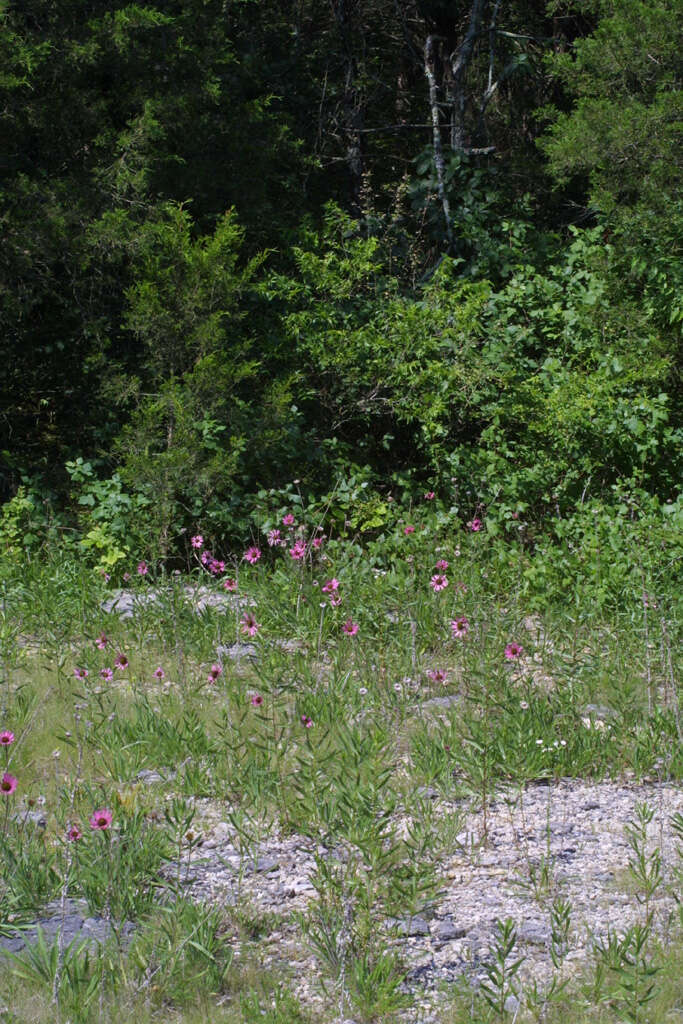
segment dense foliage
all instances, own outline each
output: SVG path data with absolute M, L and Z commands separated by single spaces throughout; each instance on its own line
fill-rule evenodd
M 479 512 L 494 530 L 520 522 L 530 544 L 548 524 L 562 537 L 572 516 L 592 503 L 676 509 L 681 445 L 679 370 L 680 305 L 680 11 L 674 0 L 592 0 L 534 3 L 349 0 L 173 0 L 136 4 L 107 0 L 0 0 L 0 117 L 1 329 L 0 538 L 5 550 L 39 546 L 52 531 L 115 565 L 129 551 L 165 558 L 183 549 L 182 536 L 199 522 L 215 541 L 247 537 L 262 493 L 299 480 L 302 491 L 319 500 L 345 480 L 363 484 L 378 509 L 391 492 L 406 498 L 459 482 L 463 518 Z M 369 515 L 364 528 L 381 527 L 382 515 Z

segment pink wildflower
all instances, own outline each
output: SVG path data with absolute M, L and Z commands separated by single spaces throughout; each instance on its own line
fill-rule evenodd
M 346 635 L 352 637 L 358 633 L 359 629 L 359 625 L 353 621 L 349 618 L 342 626 L 342 632 Z
M 90 826 L 93 831 L 105 831 L 109 829 L 112 823 L 113 815 L 111 811 L 105 807 L 94 812 L 89 821 Z
M 295 518 L 292 513 L 288 513 L 283 516 L 282 521 L 283 525 L 289 527 L 293 527 L 295 523 Z
M 153 674 L 159 681 L 165 678 L 165 673 L 162 667 L 157 667 Z
M 289 551 L 290 556 L 295 560 L 300 560 L 304 558 L 306 554 L 306 543 L 302 540 L 297 540 L 294 545 Z
M 203 536 L 198 534 L 191 538 L 191 544 L 194 549 L 199 549 L 203 547 L 204 540 Z
M 208 676 L 208 681 L 211 683 L 215 683 L 218 678 L 222 675 L 223 670 L 221 664 L 215 663 L 211 665 Z
M 415 526 L 413 525 L 407 525 L 404 529 L 404 535 L 410 535 L 414 533 L 415 531 Z
M 318 536 L 313 539 L 312 544 L 313 548 L 317 550 L 321 548 L 324 538 L 323 536 Z
M 0 780 L 0 793 L 7 795 L 11 795 L 16 789 L 19 781 L 13 776 L 8 773 L 5 773 Z
M 312 727 L 313 723 L 312 719 L 309 716 L 305 714 L 301 716 L 301 722 L 304 727 L 308 729 Z
M 256 564 L 260 560 L 261 556 L 261 550 L 256 546 L 252 546 L 246 550 L 243 556 L 245 560 L 251 564 Z
M 138 575 L 142 576 L 146 576 L 149 572 L 147 562 L 143 560 L 138 563 L 137 567 L 137 571 Z
M 254 706 L 261 706 L 263 702 L 263 697 L 258 694 L 253 694 L 250 699 L 250 703 Z
M 126 582 L 130 581 L 131 577 L 131 575 L 128 571 L 123 574 L 123 581 Z
M 446 684 L 447 680 L 447 671 L 440 669 L 432 669 L 427 672 L 427 675 L 430 680 L 436 683 Z
M 449 567 L 448 561 L 444 559 L 441 559 L 436 562 L 435 567 L 437 570 L 445 572 Z
M 242 617 L 240 629 L 243 634 L 253 637 L 257 634 L 260 627 L 260 625 L 256 620 L 253 614 L 249 612 L 245 612 Z
M 226 578 L 223 582 L 223 587 L 226 591 L 233 592 L 237 591 L 237 581 L 232 578 Z
M 213 559 L 209 565 L 209 571 L 214 575 L 218 575 L 222 574 L 225 570 L 225 562 L 217 559 Z
M 524 653 L 523 648 L 518 642 L 511 642 L 506 645 L 504 654 L 506 659 L 510 661 L 518 660 L 522 655 Z
M 337 578 L 332 578 L 325 583 L 322 588 L 322 593 L 332 593 L 338 590 L 339 586 L 339 582 Z
M 474 517 L 467 525 L 472 532 L 479 532 L 482 527 L 482 522 L 480 518 Z
M 435 592 L 438 592 L 445 589 L 448 585 L 448 580 L 446 576 L 440 573 L 432 576 L 430 581 L 430 585 Z
M 267 535 L 267 539 L 268 545 L 272 547 L 279 546 L 283 543 L 281 535 L 281 531 L 278 529 L 271 529 Z
M 127 658 L 124 654 L 120 653 L 115 660 L 114 667 L 119 670 L 124 671 L 129 667 L 129 662 Z
M 113 673 L 112 669 L 108 667 L 105 667 L 100 670 L 99 676 L 106 681 L 110 681 L 113 677 Z
M 90 672 L 85 668 L 74 668 L 74 676 L 79 679 L 84 679 L 88 677 Z
M 466 616 L 461 616 L 451 621 L 450 623 L 452 631 L 454 637 L 459 638 L 465 637 L 469 631 L 470 627 L 469 622 Z
M 78 825 L 73 824 L 69 829 L 67 833 L 67 837 L 68 841 L 73 842 L 80 841 L 83 837 L 82 832 Z
M 15 737 L 14 733 L 8 730 L 0 732 L 0 746 L 7 746 L 11 745 L 15 741 Z
M 341 604 L 342 600 L 342 596 L 337 593 L 333 593 L 330 597 L 330 605 L 333 607 L 337 607 Z
M 207 549 L 202 552 L 200 557 L 201 563 L 205 566 L 211 561 L 212 557 L 211 552 Z
M 468 589 L 467 585 L 463 581 L 459 581 L 454 584 L 454 589 L 462 593 L 467 593 Z
M 108 637 L 102 632 L 95 641 L 95 645 L 98 649 L 103 650 L 105 649 L 108 643 Z
M 434 499 L 435 497 L 435 492 L 433 491 L 427 491 L 424 495 L 424 499 L 430 501 Z

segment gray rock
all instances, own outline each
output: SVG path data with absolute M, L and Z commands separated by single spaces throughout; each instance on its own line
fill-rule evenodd
M 520 1004 L 519 999 L 515 995 L 511 994 L 506 999 L 504 1003 L 504 1009 L 506 1013 L 512 1014 L 516 1013 L 519 1008 Z
M 430 932 L 429 925 L 426 919 L 420 916 L 411 916 L 400 918 L 389 918 L 387 923 L 399 933 L 397 934 L 407 937 L 429 936 Z
M 258 656 L 257 648 L 254 644 L 238 642 L 228 646 L 222 645 L 217 647 L 217 656 L 220 658 L 226 658 L 232 660 L 238 660 L 245 658 L 256 659 Z
M 255 863 L 251 865 L 251 870 L 260 873 L 268 873 L 280 870 L 280 865 L 277 859 L 273 857 L 264 856 L 257 859 Z
M 421 703 L 420 707 L 424 710 L 432 710 L 436 711 L 447 710 L 457 705 L 461 702 L 461 698 L 457 695 L 451 695 L 434 697 Z
M 529 944 L 541 946 L 549 946 L 550 940 L 550 934 L 549 930 L 544 924 L 536 922 L 524 922 L 517 928 L 517 940 Z
M 431 936 L 435 942 L 442 944 L 464 937 L 467 932 L 466 928 L 456 924 L 452 918 L 448 917 L 438 922 Z

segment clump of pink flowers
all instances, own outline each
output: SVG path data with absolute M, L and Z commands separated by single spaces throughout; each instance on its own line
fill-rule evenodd
M 9 773 L 4 773 L 0 781 L 0 793 L 7 795 L 11 795 L 16 789 L 18 785 L 18 779 Z
M 94 831 L 105 831 L 110 828 L 113 820 L 113 814 L 108 808 L 102 808 L 101 809 L 95 810 L 89 820 L 90 827 Z
M 506 645 L 504 653 L 506 660 L 511 661 L 519 660 L 519 658 L 523 655 L 524 651 L 522 645 L 516 642 L 511 642 Z
M 469 621 L 466 616 L 459 616 L 450 622 L 452 633 L 455 638 L 463 638 L 468 634 L 470 627 Z
M 432 576 L 430 581 L 430 585 L 435 593 L 444 590 L 448 585 L 448 578 L 443 574 L 439 573 Z
M 289 549 L 290 556 L 295 560 L 302 560 L 306 554 L 306 542 L 300 539 L 296 541 L 292 548 Z
M 241 622 L 240 629 L 243 635 L 247 635 L 252 637 L 256 635 L 261 625 L 256 620 L 254 615 L 249 612 L 245 612 L 242 617 Z
M 243 556 L 245 560 L 251 564 L 256 564 L 260 560 L 261 556 L 261 550 L 256 546 L 250 546 L 245 552 Z

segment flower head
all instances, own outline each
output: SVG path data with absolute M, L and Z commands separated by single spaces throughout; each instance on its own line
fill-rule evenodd
M 301 715 L 301 722 L 304 727 L 308 729 L 312 727 L 313 723 L 312 719 L 307 715 L 303 714 L 305 715 Z
M 8 730 L 3 730 L 5 731 L 0 732 L 0 746 L 7 746 L 11 745 L 15 741 L 15 737 L 14 733 Z
M 340 605 L 342 601 L 342 596 L 338 593 L 332 593 L 329 600 L 332 607 L 336 607 Z
M 129 661 L 125 655 L 119 652 L 114 662 L 114 667 L 119 670 L 124 671 L 129 667 Z
M 252 546 L 246 550 L 243 556 L 245 560 L 251 564 L 256 564 L 260 560 L 261 556 L 261 550 L 256 546 Z
M 479 532 L 483 526 L 481 519 L 475 516 L 467 525 L 472 532 Z
M 254 615 L 249 612 L 245 612 L 241 619 L 240 629 L 243 635 L 247 635 L 252 637 L 256 635 L 261 625 L 256 620 Z
M 131 575 L 128 571 L 123 574 L 123 581 L 126 582 L 130 581 L 131 577 Z
M 466 616 L 460 616 L 450 622 L 452 632 L 454 637 L 461 638 L 465 637 L 469 631 L 470 625 Z
M 523 647 L 518 642 L 511 642 L 506 645 L 504 654 L 507 661 L 512 661 L 518 660 L 524 653 Z
M 200 557 L 201 562 L 205 567 L 212 560 L 212 556 L 211 552 L 206 548 L 202 553 Z
M 253 694 L 250 699 L 251 705 L 256 706 L 261 706 L 263 703 L 263 697 L 258 694 Z
M 435 592 L 438 592 L 445 589 L 448 585 L 448 580 L 446 576 L 440 573 L 432 576 L 430 581 L 430 585 Z
M 146 576 L 149 570 L 146 561 L 142 560 L 137 564 L 137 571 L 138 575 L 142 576 Z
M 404 529 L 403 531 L 405 536 L 413 534 L 415 531 L 415 526 L 413 525 L 407 525 Z
M 267 535 L 267 539 L 268 545 L 272 547 L 279 546 L 283 545 L 283 541 L 280 529 L 271 529 Z
M 424 495 L 424 499 L 428 501 L 434 500 L 435 496 L 435 492 L 433 491 L 427 491 Z
M 98 649 L 103 650 L 105 649 L 108 643 L 108 638 L 103 632 L 95 639 L 95 645 Z
M 443 559 L 440 559 L 436 562 L 435 567 L 436 569 L 442 572 L 444 572 L 449 568 L 449 564 L 447 560 Z
M 90 672 L 85 668 L 80 668 L 76 667 L 78 668 L 74 668 L 74 676 L 79 679 L 84 679 L 88 677 Z
M 112 669 L 108 667 L 105 667 L 100 670 L 99 674 L 101 678 L 102 678 L 106 681 L 110 681 L 113 677 L 113 673 Z
M 204 539 L 202 535 L 198 534 L 191 538 L 191 544 L 194 549 L 201 549 L 204 543 Z
M 211 683 L 215 683 L 218 678 L 222 675 L 223 670 L 221 664 L 215 663 L 211 665 L 208 676 L 208 681 Z
M 212 559 L 210 562 L 208 567 L 210 572 L 214 575 L 219 575 L 225 571 L 225 562 L 217 559 Z
M 226 591 L 231 592 L 235 592 L 237 589 L 237 581 L 232 578 L 226 578 L 223 582 L 223 587 Z
M 332 593 L 338 590 L 339 586 L 339 582 L 337 578 L 332 578 L 325 583 L 321 589 L 323 593 Z
M 304 558 L 306 554 L 306 542 L 300 539 L 296 541 L 293 547 L 289 549 L 290 556 L 295 560 L 300 560 Z
M 283 525 L 289 527 L 293 527 L 295 523 L 295 518 L 292 513 L 288 513 L 283 516 L 282 521 Z
M 102 808 L 95 811 L 90 818 L 89 821 L 90 826 L 93 831 L 105 831 L 109 829 L 112 823 L 113 815 L 109 809 L 105 808 Z
M 312 541 L 312 545 L 314 549 L 319 550 L 323 544 L 324 538 L 323 536 L 317 536 Z
M 433 682 L 443 684 L 447 683 L 447 671 L 440 669 L 432 669 L 427 672 L 428 678 Z
M 74 824 L 69 829 L 67 832 L 67 837 L 68 841 L 73 842 L 80 841 L 83 837 L 82 832 L 78 825 Z
M 162 667 L 158 666 L 155 670 L 153 674 L 157 680 L 161 680 L 165 678 L 165 673 Z
M 353 622 L 350 618 L 346 620 L 342 626 L 342 632 L 346 635 L 352 637 L 356 635 L 359 631 L 359 627 L 358 623 Z
M 19 781 L 13 776 L 8 773 L 5 773 L 0 780 L 0 793 L 7 795 L 12 794 L 16 789 Z

